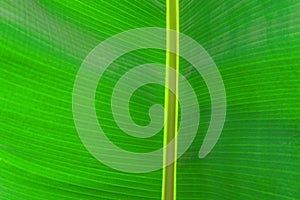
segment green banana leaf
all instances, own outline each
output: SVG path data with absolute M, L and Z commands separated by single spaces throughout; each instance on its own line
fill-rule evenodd
M 0 75 L 0 199 L 18 200 L 55 199 L 160 199 L 162 190 L 162 169 L 146 173 L 128 173 L 113 169 L 94 158 L 81 141 L 74 123 L 72 108 L 72 100 L 74 81 L 84 59 L 98 44 L 116 34 L 132 29 L 146 27 L 166 28 L 166 6 L 163 0 L 97 0 L 73 1 L 1 0 L 1 19 L 0 56 L 1 60 Z M 209 91 L 204 80 L 186 59 L 180 58 L 180 71 L 190 83 L 198 98 L 201 114 L 197 135 L 190 147 L 177 161 L 177 199 L 187 200 L 262 199 L 295 200 L 300 198 L 300 4 L 298 0 L 262 1 L 222 0 L 182 0 L 179 4 L 180 15 L 179 30 L 202 45 L 214 60 L 223 79 L 227 98 L 227 115 L 222 134 L 214 148 L 205 158 L 199 159 L 198 154 L 211 119 L 211 103 Z M 165 63 L 166 51 L 154 49 L 141 49 L 125 54 L 114 61 L 104 73 L 97 88 L 95 106 L 99 123 L 109 139 L 116 145 L 125 150 L 138 153 L 151 152 L 163 146 L 163 130 L 149 138 L 137 138 L 128 135 L 117 126 L 110 105 L 113 90 L 118 81 L 125 73 L 139 65 L 149 63 Z M 164 104 L 164 87 L 154 84 L 148 84 L 135 91 L 129 104 L 130 112 L 133 121 L 140 126 L 146 126 L 150 123 L 149 108 L 154 104 Z

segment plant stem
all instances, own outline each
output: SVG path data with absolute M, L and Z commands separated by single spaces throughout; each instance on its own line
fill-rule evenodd
M 179 51 L 179 38 L 178 34 L 179 30 L 179 4 L 178 0 L 166 0 L 166 29 L 167 27 L 166 38 L 166 43 L 167 49 L 175 48 L 176 53 L 173 53 L 167 50 L 166 53 L 166 76 L 165 103 L 165 113 L 164 142 L 164 147 L 166 147 L 171 140 L 177 135 L 178 125 L 178 102 L 177 98 L 178 92 L 178 74 L 173 72 L 178 72 L 179 68 L 179 59 L 178 55 Z M 165 149 L 164 154 L 164 162 L 162 186 L 162 200 L 176 200 L 176 165 L 177 143 L 176 138 L 174 143 L 170 143 L 169 148 Z M 173 160 L 174 162 L 166 167 L 167 160 Z M 173 34 L 167 30 L 176 30 L 177 34 Z M 171 92 L 168 88 L 175 88 L 175 93 Z M 175 70 L 171 70 L 171 68 Z

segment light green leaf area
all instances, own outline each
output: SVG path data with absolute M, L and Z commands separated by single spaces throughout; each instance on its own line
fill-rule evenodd
M 111 36 L 130 29 L 145 27 L 158 27 L 165 28 L 165 2 L 161 0 L 61 1 L 57 0 L 49 1 L 15 1 L 3 0 L 0 4 L 1 29 L 0 38 L 0 187 L 0 199 L 19 200 L 52 199 L 161 199 L 162 170 L 140 174 L 134 174 L 116 171 L 98 161 L 86 150 L 79 137 L 73 120 L 72 109 L 72 91 L 77 72 L 84 59 L 95 46 Z M 187 200 L 262 199 L 300 199 L 300 102 L 300 2 L 295 0 L 269 1 L 217 1 L 181 0 L 180 5 L 180 31 L 191 37 L 204 47 L 214 60 L 223 78 L 227 96 L 227 117 L 222 134 L 217 144 L 210 154 L 204 159 L 198 159 L 199 150 L 209 125 L 211 113 L 209 92 L 200 74 L 184 59 L 180 59 L 180 71 L 189 81 L 197 95 L 200 109 L 200 118 L 198 134 L 190 148 L 177 162 L 177 199 Z M 134 152 L 148 152 L 161 148 L 163 141 L 163 130 L 151 138 L 144 139 L 131 137 L 119 129 L 113 117 L 110 105 L 114 86 L 125 73 L 139 65 L 147 63 L 165 63 L 165 51 L 153 49 L 142 49 L 125 54 L 113 62 L 100 80 L 96 93 L 96 110 L 99 123 L 111 141 L 123 149 Z M 148 84 L 136 90 L 129 103 L 131 117 L 136 124 L 145 126 L 150 122 L 149 109 L 153 104 L 164 104 L 164 87 L 153 84 Z

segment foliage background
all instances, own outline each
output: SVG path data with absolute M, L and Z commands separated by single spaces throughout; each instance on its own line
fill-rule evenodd
M 82 144 L 77 134 L 72 117 L 72 90 L 77 71 L 86 55 L 99 43 L 109 37 L 120 32 L 139 27 L 165 27 L 165 2 L 161 0 L 83 1 L 35 0 L 18 1 L 1 0 L 1 4 L 0 100 L 0 199 L 150 199 L 159 199 L 161 191 L 161 170 L 144 174 L 128 174 L 110 169 L 92 157 Z M 206 86 L 200 75 L 184 60 L 180 61 L 180 70 L 188 79 L 197 93 L 201 112 L 201 120 L 197 137 L 191 147 L 178 161 L 177 195 L 178 199 L 300 199 L 299 185 L 300 179 L 300 78 L 300 4 L 299 0 L 265 1 L 250 1 L 234 0 L 230 1 L 212 0 L 208 1 L 182 0 L 180 4 L 180 31 L 190 36 L 201 44 L 210 53 L 222 74 L 227 94 L 228 107 L 226 122 L 220 140 L 209 156 L 203 160 L 198 159 L 198 152 L 210 120 L 210 99 Z M 140 64 L 151 62 L 165 63 L 165 52 L 150 49 L 131 52 L 121 57 L 111 65 L 99 83 L 96 99 L 96 107 L 99 121 L 111 140 L 125 149 L 138 152 L 147 152 L 162 146 L 162 131 L 147 141 L 130 137 L 117 128 L 112 116 L 110 106 L 110 98 L 114 85 L 125 72 Z M 130 103 L 131 114 L 136 123 L 146 126 L 149 121 L 148 114 L 148 107 L 155 103 L 163 103 L 163 88 L 156 85 L 147 85 L 136 91 Z

